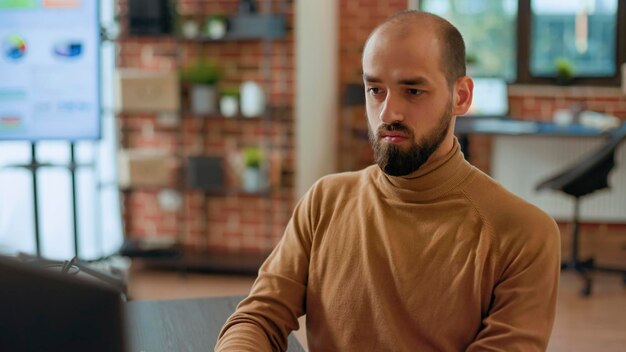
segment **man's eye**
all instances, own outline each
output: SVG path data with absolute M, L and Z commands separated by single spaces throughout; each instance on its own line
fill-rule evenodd
M 407 89 L 407 93 L 411 95 L 418 95 L 422 93 L 422 91 L 418 89 L 410 88 L 411 89 Z
M 371 94 L 379 94 L 381 91 L 381 89 L 376 87 L 371 87 L 367 89 L 367 92 Z

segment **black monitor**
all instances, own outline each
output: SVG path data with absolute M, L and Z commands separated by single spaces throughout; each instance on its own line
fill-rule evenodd
M 83 278 L 73 273 L 73 269 L 64 275 L 58 268 L 45 268 L 6 257 L 0 257 L 0 351 L 119 351 L 127 351 L 124 335 L 123 310 L 123 301 L 119 291 L 93 280 Z

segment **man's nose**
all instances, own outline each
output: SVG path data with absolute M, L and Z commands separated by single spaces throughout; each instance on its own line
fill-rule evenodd
M 385 124 L 390 124 L 404 120 L 404 114 L 402 110 L 402 102 L 393 94 L 389 93 L 385 98 L 382 108 L 380 112 L 379 119 Z

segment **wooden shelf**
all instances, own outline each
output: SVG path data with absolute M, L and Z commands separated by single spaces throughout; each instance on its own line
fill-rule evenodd
M 156 269 L 162 269 L 209 272 L 228 274 L 233 274 L 256 275 L 259 269 L 269 254 L 269 252 L 263 253 L 238 252 L 216 251 L 202 250 L 204 251 L 183 250 L 180 256 L 174 257 L 147 257 L 149 256 L 135 257 L 133 260 L 133 265 L 137 264 L 141 266 Z
M 180 114 L 185 118 L 203 119 L 216 120 L 237 120 L 244 121 L 248 120 L 253 121 L 258 121 L 264 119 L 269 119 L 267 114 L 251 117 L 247 117 L 240 114 L 230 117 L 225 116 L 218 113 L 210 114 L 196 114 L 190 111 L 185 111 Z
M 180 111 L 166 111 L 162 112 L 148 111 L 120 111 L 115 114 L 122 119 L 131 119 L 137 115 L 154 115 L 155 118 L 160 114 L 172 114 L 179 115 L 183 118 L 205 119 L 234 120 L 250 121 L 269 120 L 277 121 L 288 120 L 292 113 L 293 112 L 291 107 L 283 106 L 269 106 L 264 113 L 258 116 L 249 117 L 245 116 L 240 113 L 234 116 L 230 117 L 225 116 L 219 113 L 203 114 L 196 114 L 189 110 L 184 108 Z M 163 129 L 177 129 L 177 126 L 169 126 L 167 127 L 163 127 Z
M 246 191 L 242 189 L 236 188 L 230 188 L 232 189 L 214 190 L 196 190 L 203 192 L 206 196 L 219 197 L 231 196 L 240 197 L 266 197 L 272 194 L 272 191 L 268 190 L 262 190 L 255 192 Z M 190 191 L 195 191 L 195 189 L 187 189 Z
M 114 39 L 113 42 L 128 41 L 143 41 L 164 42 L 168 41 L 191 44 L 209 44 L 213 43 L 217 44 L 238 42 L 236 43 L 257 43 L 266 40 L 270 41 L 283 39 L 283 37 L 265 38 L 259 36 L 253 37 L 240 37 L 233 35 L 228 35 L 222 38 L 216 39 L 205 37 L 201 37 L 189 38 L 178 35 L 166 34 L 162 35 L 126 35 L 120 36 Z
M 262 37 L 243 37 L 229 36 L 225 36 L 225 37 L 217 39 L 206 37 L 187 38 L 185 37 L 177 37 L 178 40 L 183 43 L 199 43 L 201 44 L 214 43 L 245 42 L 255 43 L 264 40 Z M 275 38 L 273 39 L 265 39 L 266 40 L 278 40 L 282 38 Z
M 174 242 L 170 243 L 160 243 L 162 244 L 151 243 L 147 240 L 143 239 L 139 236 L 130 236 L 130 238 L 126 239 L 119 250 L 121 255 L 132 258 L 138 258 L 157 259 L 161 260 L 168 259 L 174 259 L 181 258 L 183 254 L 182 246 Z
M 283 39 L 286 35 L 286 20 L 284 16 L 274 14 L 270 15 L 258 14 L 249 14 L 245 15 L 235 15 L 228 18 L 228 31 L 223 38 L 215 39 L 207 37 L 194 38 L 187 40 L 201 42 L 218 42 L 241 41 L 276 40 Z
M 134 185 L 132 186 L 120 187 L 119 190 L 124 193 L 145 192 L 155 193 L 165 189 L 175 189 L 184 192 L 200 192 L 207 196 L 216 197 L 226 197 L 230 196 L 239 197 L 267 197 L 276 194 L 285 193 L 280 190 L 273 190 L 267 189 L 254 192 L 246 191 L 239 188 L 230 187 L 212 190 L 208 190 L 197 188 L 186 187 L 182 188 L 178 186 L 174 185 L 153 186 L 149 185 Z
M 228 18 L 229 29 L 223 38 L 211 38 L 207 36 L 201 36 L 193 38 L 188 38 L 179 34 L 145 35 L 130 35 L 126 33 L 120 35 L 113 41 L 140 40 L 147 40 L 158 41 L 175 40 L 180 42 L 199 43 L 215 43 L 238 42 L 251 42 L 279 40 L 286 37 L 286 20 L 283 15 L 273 14 L 269 15 L 259 14 L 251 14 L 247 15 L 235 15 Z
M 169 186 L 166 185 L 162 186 L 139 185 L 138 185 L 132 185 L 134 186 L 129 186 L 119 187 L 119 190 L 124 193 L 142 192 L 146 192 L 155 193 L 165 189 L 179 189 L 179 187 L 173 185 Z

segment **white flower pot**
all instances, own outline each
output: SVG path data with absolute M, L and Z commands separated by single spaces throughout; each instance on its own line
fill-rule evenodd
M 250 117 L 257 117 L 261 115 L 265 112 L 265 98 L 264 93 L 261 87 L 258 83 L 251 81 L 247 81 L 242 84 L 240 89 L 241 99 L 241 112 L 243 116 Z
M 227 29 L 226 19 L 222 19 L 212 18 L 214 19 L 209 19 L 206 25 L 206 34 L 209 38 L 214 39 L 218 39 L 222 38 L 226 35 Z
M 191 113 L 199 115 L 205 115 L 214 114 L 217 112 L 216 103 L 216 90 L 215 86 L 201 85 L 193 85 L 191 88 L 191 94 L 190 98 L 191 102 Z
M 183 37 L 189 39 L 195 38 L 198 36 L 199 32 L 199 26 L 197 22 L 192 20 L 185 20 L 183 24 L 181 29 Z
M 238 111 L 238 101 L 237 97 L 233 96 L 222 96 L 220 99 L 220 114 L 226 117 L 232 117 L 237 115 Z
M 263 174 L 260 169 L 251 167 L 246 167 L 242 175 L 242 187 L 244 191 L 249 192 L 258 192 L 262 190 L 264 186 L 264 179 Z

